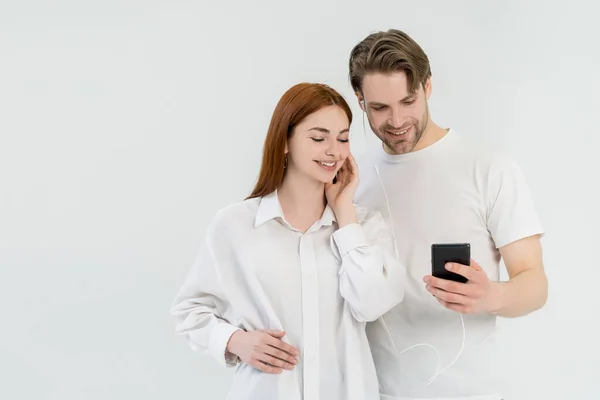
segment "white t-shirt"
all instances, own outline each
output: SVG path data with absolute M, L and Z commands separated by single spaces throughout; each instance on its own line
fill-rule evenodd
M 418 346 L 399 355 L 402 350 L 419 343 L 426 343 L 436 347 L 441 357 L 440 370 L 454 360 L 460 349 L 462 338 L 460 314 L 442 307 L 425 288 L 423 277 L 431 273 L 431 244 L 436 243 L 470 243 L 472 258 L 480 264 L 491 280 L 498 280 L 500 256 L 498 248 L 525 237 L 544 234 L 522 172 L 514 161 L 486 149 L 451 130 L 442 139 L 425 149 L 401 155 L 388 155 L 381 146 L 358 159 L 361 183 L 356 198 L 357 204 L 381 212 L 394 229 L 400 261 L 407 269 L 407 282 L 404 301 L 377 321 L 368 324 L 367 331 L 377 370 L 382 399 L 501 399 L 503 370 L 494 358 L 496 317 L 488 314 L 464 315 L 466 338 L 463 353 L 453 366 L 443 372 L 427 387 L 427 381 L 437 372 L 438 356 L 432 347 Z M 389 201 L 390 215 L 384 189 Z

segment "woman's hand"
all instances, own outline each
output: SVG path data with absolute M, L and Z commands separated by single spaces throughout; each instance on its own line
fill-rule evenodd
M 291 370 L 297 363 L 298 350 L 281 340 L 286 333 L 282 331 L 265 330 L 249 331 L 240 330 L 233 333 L 227 345 L 227 351 L 237 356 L 244 362 L 263 372 L 274 374 L 282 373 L 282 369 Z
M 325 192 L 327 200 L 336 215 L 336 218 L 340 227 L 344 226 L 350 223 L 357 222 L 356 214 L 353 202 L 359 182 L 358 167 L 353 157 L 350 153 L 337 174 L 337 180 L 336 184 L 330 183 L 325 184 Z

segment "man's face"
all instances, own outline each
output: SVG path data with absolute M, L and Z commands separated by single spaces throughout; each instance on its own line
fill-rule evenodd
M 409 91 L 407 78 L 405 72 L 396 72 L 389 74 L 373 73 L 365 76 L 363 80 L 362 91 L 363 98 L 358 94 L 360 100 L 364 100 L 364 106 L 371 128 L 378 138 L 383 142 L 385 151 L 391 154 L 404 154 L 414 150 L 426 127 L 429 117 L 427 101 L 431 91 L 430 79 L 428 79 L 425 88 L 421 84 L 415 93 Z

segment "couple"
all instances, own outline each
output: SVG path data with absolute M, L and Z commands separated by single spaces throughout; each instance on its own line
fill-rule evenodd
M 363 157 L 357 165 L 350 152 L 348 140 L 352 114 L 345 100 L 335 90 L 320 84 L 298 84 L 287 91 L 276 106 L 267 135 L 259 179 L 248 199 L 220 210 L 209 226 L 205 243 L 171 310 L 178 320 L 177 331 L 187 337 L 192 348 L 212 355 L 224 365 L 237 367 L 230 399 L 291 400 L 449 399 L 502 400 L 501 374 L 493 357 L 495 316 L 518 317 L 542 307 L 547 297 L 547 281 L 543 269 L 540 239 L 543 233 L 523 176 L 515 162 L 482 148 L 451 129 L 442 129 L 431 120 L 427 104 L 432 88 L 429 60 L 417 42 L 399 30 L 373 33 L 355 46 L 350 55 L 350 80 L 361 107 L 383 147 Z M 431 277 L 431 247 L 432 243 L 469 242 L 472 250 L 471 266 L 448 264 L 448 268 L 468 279 L 465 284 Z M 502 258 L 508 270 L 509 282 L 499 282 L 499 263 Z

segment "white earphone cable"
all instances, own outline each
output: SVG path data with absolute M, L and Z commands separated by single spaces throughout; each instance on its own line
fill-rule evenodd
M 436 371 L 436 373 L 428 380 L 427 385 L 428 386 L 442 373 L 456 363 L 464 349 L 466 337 L 466 330 L 463 315 L 459 313 L 462 327 L 462 338 L 460 350 L 454 359 L 447 365 L 441 369 L 441 356 L 436 347 L 428 343 L 420 343 L 412 345 L 397 353 L 395 343 L 385 321 L 384 316 L 380 317 L 381 322 L 391 341 L 395 353 L 399 355 L 411 349 L 423 346 L 432 348 L 436 353 L 438 361 Z M 396 256 L 399 260 L 399 254 L 397 246 L 397 241 L 395 235 L 395 229 L 390 204 L 385 187 L 377 166 L 374 163 L 373 166 L 383 191 L 390 220 L 392 235 Z M 366 113 L 364 99 L 362 103 L 363 116 L 362 120 L 363 124 L 363 130 L 365 137 L 365 143 L 367 142 L 367 138 L 364 117 Z

